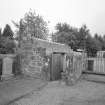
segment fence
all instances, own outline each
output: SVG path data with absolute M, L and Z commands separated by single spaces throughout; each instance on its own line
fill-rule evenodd
M 105 58 L 97 57 L 93 58 L 86 58 L 87 67 L 86 70 L 88 72 L 98 73 L 101 74 L 105 74 Z

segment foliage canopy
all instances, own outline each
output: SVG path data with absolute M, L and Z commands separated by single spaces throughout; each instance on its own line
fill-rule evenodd
M 17 23 L 13 21 L 13 22 L 17 29 L 18 40 L 22 40 L 35 37 L 36 38 L 38 38 L 46 40 L 48 35 L 48 30 L 47 23 L 48 22 L 44 21 L 43 17 L 38 15 L 34 12 L 30 10 L 30 11 L 26 13 L 22 19 L 20 19 L 19 23 Z

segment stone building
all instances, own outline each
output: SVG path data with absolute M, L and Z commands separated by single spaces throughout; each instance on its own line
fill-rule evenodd
M 65 56 L 68 55 L 72 55 L 73 52 L 71 48 L 68 46 L 64 44 L 54 43 L 56 42 L 50 42 L 45 40 L 34 38 L 33 39 L 22 42 L 21 46 L 21 50 L 20 48 L 19 53 L 23 54 L 22 55 L 22 59 L 21 61 L 22 67 L 22 71 L 24 74 L 36 77 L 40 77 L 42 73 L 44 70 L 45 68 L 45 70 L 48 74 L 47 75 L 50 80 L 56 80 L 61 78 L 61 73 L 66 67 L 66 60 Z M 49 71 L 46 71 L 47 70 Z

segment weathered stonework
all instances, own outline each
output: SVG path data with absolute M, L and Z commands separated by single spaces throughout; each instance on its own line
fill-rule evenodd
M 21 49 L 23 53 L 22 54 L 22 70 L 24 74 L 32 76 L 36 76 L 41 75 L 41 71 L 44 64 L 44 59 L 43 61 L 45 54 L 45 49 L 37 46 L 39 44 L 33 44 L 31 40 L 29 41 L 27 41 L 23 43 Z
M 14 58 L 16 55 L 14 54 L 15 55 L 11 54 L 0 54 L 0 60 L 1 58 L 3 62 L 2 63 L 2 68 L 1 66 L 2 72 L 1 80 L 2 78 L 3 80 L 11 78 L 13 75 L 13 71 L 12 73 L 13 70 L 12 69 Z
M 46 75 L 47 78 L 47 75 L 49 79 L 50 76 L 50 70 L 47 70 L 52 68 L 50 68 L 51 62 L 50 63 L 47 61 L 49 56 L 50 58 L 51 56 L 54 52 L 59 53 L 68 53 L 68 54 L 72 52 L 72 51 L 69 46 L 66 45 L 53 42 L 49 42 L 44 40 L 34 38 L 32 39 L 23 41 L 21 44 L 21 49 L 18 51 L 20 52 L 22 56 L 22 60 L 20 61 L 22 61 L 21 66 L 22 64 L 22 72 L 27 75 L 35 76 L 36 78 L 36 76 L 40 77 L 41 75 L 43 78 L 43 75 Z

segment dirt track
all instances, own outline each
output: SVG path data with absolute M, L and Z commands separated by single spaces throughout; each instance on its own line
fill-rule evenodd
M 35 91 L 33 92 L 21 99 L 16 101 L 15 104 L 14 104 L 10 104 L 13 105 L 17 104 L 15 105 L 105 105 L 105 84 L 92 82 L 81 80 L 83 81 L 78 82 L 76 85 L 72 86 L 67 86 L 62 83 L 57 82 L 59 81 L 54 82 L 50 82 L 47 86 L 40 91 Z

